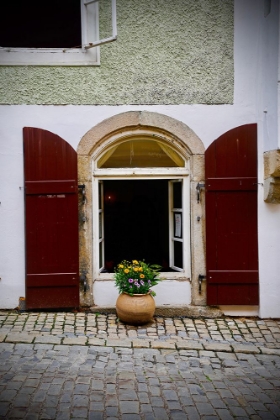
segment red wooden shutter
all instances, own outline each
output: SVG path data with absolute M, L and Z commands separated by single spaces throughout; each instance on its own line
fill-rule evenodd
M 23 128 L 24 148 L 25 200 L 26 236 L 26 309 L 53 308 L 74 308 L 79 306 L 79 274 L 78 239 L 78 197 L 77 174 L 77 153 L 68 143 L 58 136 L 48 131 L 36 128 L 27 127 Z
M 258 250 L 257 227 L 257 124 L 250 124 L 235 128 L 225 133 L 210 145 L 205 154 L 206 198 L 206 251 L 207 283 L 207 305 L 257 305 L 259 301 L 258 296 Z

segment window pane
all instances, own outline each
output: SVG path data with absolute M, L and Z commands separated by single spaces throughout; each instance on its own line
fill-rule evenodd
M 100 242 L 99 245 L 99 269 L 103 267 L 103 242 Z
M 99 203 L 99 207 L 97 208 L 102 209 L 103 205 L 102 207 L 103 193 L 102 188 L 102 184 L 100 181 L 98 185 L 99 193 L 99 198 L 98 196 Z
M 101 239 L 103 235 L 102 228 L 102 213 L 99 213 L 99 239 Z
M 182 208 L 182 182 L 174 182 L 173 185 L 173 208 Z
M 69 48 L 76 47 L 81 45 L 81 25 L 80 0 L 67 0 L 66 2 L 55 0 L 48 0 L 43 2 L 36 0 L 7 0 L 0 3 L 0 45 L 3 47 L 28 48 Z
M 140 140 L 127 141 L 122 143 L 117 146 L 114 146 L 103 155 L 98 161 L 97 168 L 107 168 L 146 167 L 184 167 L 184 160 L 175 151 L 165 144 L 154 140 L 138 139 Z
M 183 269 L 183 243 L 179 241 L 174 241 L 174 266 L 178 267 L 179 268 Z
M 174 215 L 174 232 L 173 234 L 175 238 L 182 238 L 182 233 L 183 229 L 182 222 L 182 213 L 175 212 Z

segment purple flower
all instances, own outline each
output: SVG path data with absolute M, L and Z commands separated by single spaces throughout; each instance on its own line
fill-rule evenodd
M 133 279 L 131 278 L 129 278 L 128 281 L 129 283 L 133 283 Z
M 135 286 L 138 288 L 140 288 L 140 284 L 139 283 L 135 283 Z
M 152 281 L 148 280 L 148 284 L 151 284 L 151 282 Z
M 145 284 L 143 280 L 140 280 L 140 284 L 143 286 Z

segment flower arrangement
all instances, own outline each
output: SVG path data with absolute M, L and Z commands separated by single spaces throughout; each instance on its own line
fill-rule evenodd
M 150 288 L 154 286 L 161 280 L 157 276 L 161 268 L 160 265 L 153 264 L 151 265 L 144 262 L 145 261 L 132 260 L 132 262 L 124 260 L 115 268 L 115 272 L 114 276 L 115 280 L 115 284 L 119 291 L 119 293 L 126 293 L 130 295 L 137 294 L 145 294 L 150 293 L 153 297 L 157 294 Z

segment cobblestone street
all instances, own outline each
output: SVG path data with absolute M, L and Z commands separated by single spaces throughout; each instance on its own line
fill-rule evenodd
M 113 315 L 105 315 L 90 313 L 29 313 L 13 311 L 0 311 L 0 419 L 101 419 L 112 420 L 119 419 L 136 420 L 195 419 L 213 420 L 242 419 L 267 420 L 280 418 L 280 320 L 261 320 L 257 318 L 233 318 L 201 319 L 156 317 L 151 324 L 139 327 L 126 326 Z

